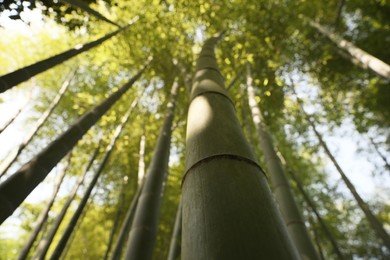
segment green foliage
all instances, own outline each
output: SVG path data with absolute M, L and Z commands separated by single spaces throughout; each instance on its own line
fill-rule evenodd
M 218 63 L 226 84 L 245 71 L 246 62 L 251 64 L 258 103 L 279 149 L 304 184 L 306 190 L 316 203 L 322 215 L 347 258 L 384 258 L 389 254 L 376 245 L 380 243 L 353 202 L 328 176 L 325 160 L 307 122 L 301 113 L 291 90 L 291 78 L 305 89 L 317 92 L 315 100 L 305 100 L 308 105 L 315 108 L 315 121 L 327 126 L 327 130 L 337 129 L 346 118 L 354 123 L 354 127 L 361 133 L 376 131 L 389 135 L 387 129 L 390 124 L 390 93 L 389 82 L 352 64 L 333 44 L 307 25 L 301 15 L 312 18 L 332 28 L 336 18 L 338 1 L 317 1 L 221 0 L 210 3 L 206 1 L 128 1 L 116 0 L 112 1 L 87 1 L 91 6 L 121 24 L 125 24 L 138 14 L 140 19 L 123 32 L 105 43 L 42 74 L 11 91 L 26 93 L 34 85 L 34 111 L 29 112 L 27 123 L 34 122 L 47 107 L 69 72 L 77 65 L 77 73 L 62 101 L 22 157 L 25 162 L 62 132 L 79 117 L 122 85 L 143 65 L 150 55 L 154 58 L 144 76 L 99 122 L 79 143 L 74 150 L 67 186 L 81 173 L 98 141 L 102 135 L 102 148 L 106 145 L 121 117 L 134 99 L 139 98 L 139 102 L 118 142 L 97 188 L 95 198 L 78 228 L 67 256 L 68 259 L 98 259 L 104 254 L 118 205 L 118 199 L 124 186 L 124 205 L 128 206 L 137 188 L 139 140 L 142 134 L 146 134 L 146 147 L 145 162 L 149 164 L 165 111 L 170 87 L 176 75 L 182 87 L 179 95 L 172 139 L 171 164 L 166 184 L 154 259 L 165 259 L 179 199 L 181 177 L 184 170 L 184 143 L 188 97 L 184 86 L 185 77 L 179 68 L 184 68 L 191 76 L 199 47 L 207 36 L 228 29 L 217 50 Z M 0 74 L 6 73 L 99 37 L 113 31 L 112 26 L 66 6 L 60 0 L 57 4 L 46 2 L 42 13 L 67 26 L 61 26 L 46 17 L 43 24 L 32 21 L 29 34 L 1 27 L 0 55 Z M 343 37 L 386 62 L 390 63 L 389 34 L 389 1 L 371 1 L 357 0 L 346 2 L 337 32 Z M 1 235 L 0 258 L 13 259 L 43 205 L 37 203 L 23 205 L 18 217 L 23 234 L 16 240 Z M 229 90 L 246 135 L 259 158 L 263 156 L 253 135 L 253 126 L 245 96 L 240 86 L 245 83 L 242 76 Z M 324 233 L 316 222 L 310 228 L 317 230 L 327 259 L 335 259 L 335 254 Z M 390 221 L 388 205 L 380 201 L 369 203 L 377 209 L 378 217 L 388 226 Z M 312 215 L 293 183 L 291 183 L 305 216 Z M 66 194 L 60 193 L 62 197 L 49 215 L 51 222 L 65 200 Z M 0 98 L 7 101 L 8 95 Z M 125 215 L 120 214 L 120 223 Z M 64 222 L 69 220 L 71 211 Z

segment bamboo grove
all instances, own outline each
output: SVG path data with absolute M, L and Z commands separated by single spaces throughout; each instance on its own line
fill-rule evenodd
M 278 1 L 274 0 L 166 1 L 81 0 L 43 1 L 5 1 L 0 4 L 1 58 L 0 65 L 0 143 L 3 148 L 0 152 L 0 259 L 342 259 L 388 259 L 390 255 L 389 153 L 390 141 L 390 60 L 389 39 L 390 3 L 383 1 Z

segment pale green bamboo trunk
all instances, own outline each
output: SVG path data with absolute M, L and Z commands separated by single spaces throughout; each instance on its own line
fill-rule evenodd
M 341 49 L 348 53 L 350 55 L 349 60 L 353 63 L 365 69 L 368 68 L 377 74 L 385 78 L 390 79 L 390 65 L 377 58 L 363 50 L 357 47 L 353 44 L 337 35 L 318 23 L 310 20 L 309 24 L 319 32 L 328 38 Z
M 290 186 L 280 160 L 275 150 L 272 138 L 268 130 L 259 107 L 256 101 L 249 64 L 247 64 L 247 89 L 249 105 L 251 110 L 253 121 L 257 131 L 257 136 L 264 155 L 264 160 L 267 166 L 268 172 L 271 179 L 272 189 L 287 227 L 290 235 L 295 245 L 299 252 L 302 259 L 319 259 L 319 257 L 312 242 L 304 221 L 303 217 L 299 210 L 295 200 Z
M 206 41 L 199 56 L 191 94 L 187 125 L 186 156 L 186 172 L 183 179 L 182 194 L 182 260 L 199 259 L 298 259 L 298 255 L 289 238 L 284 224 L 275 204 L 264 173 L 258 163 L 245 138 L 235 113 L 234 105 L 224 88 L 223 78 L 219 71 L 214 54 L 214 48 L 219 37 L 213 37 Z

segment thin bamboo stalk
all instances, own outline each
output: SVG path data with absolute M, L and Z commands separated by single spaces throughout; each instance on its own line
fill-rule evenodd
M 174 118 L 175 104 L 179 86 L 176 78 L 171 89 L 171 96 L 170 101 L 167 106 L 167 111 L 154 151 L 152 160 L 147 172 L 144 186 L 143 186 L 137 207 L 135 213 L 129 236 L 125 259 L 151 259 L 155 242 L 160 210 L 162 189 L 166 170 L 167 170 L 169 158 L 173 118 Z
M 121 97 L 143 73 L 150 61 L 148 61 L 144 67 L 120 89 L 113 93 L 106 99 L 86 113 L 67 130 L 31 160 L 23 166 L 7 180 L 0 184 L 0 224 L 11 215 L 14 211 L 23 201 L 47 175 L 50 171 L 77 143 L 83 136 Z
M 27 134 L 21 144 L 8 155 L 5 160 L 0 166 L 0 179 L 4 175 L 17 159 L 18 157 L 36 135 L 37 133 L 42 127 L 53 112 L 60 102 L 65 93 L 69 87 L 71 82 L 76 74 L 76 68 L 72 70 L 72 71 L 63 83 L 57 94 L 47 108 Z
M 102 14 L 91 8 L 85 2 L 78 0 L 60 0 L 67 3 L 73 6 L 77 7 L 94 16 L 101 20 L 102 20 L 118 27 L 122 27 L 120 25 L 114 22 L 102 15 Z
M 105 153 L 101 162 L 92 179 L 79 204 L 79 205 L 69 223 L 56 247 L 53 252 L 50 258 L 52 260 L 59 259 L 65 248 L 70 236 L 72 233 L 82 213 L 84 208 L 87 203 L 91 193 L 96 184 L 108 161 L 115 145 L 117 141 L 124 126 L 128 120 L 132 111 L 133 107 L 132 105 L 123 117 L 120 124 L 118 125 L 112 138 L 109 144 L 106 149 Z
M 31 249 L 39 234 L 47 220 L 49 212 L 54 202 L 68 169 L 70 165 L 71 155 L 71 153 L 69 153 L 68 158 L 58 177 L 58 179 L 54 187 L 53 193 L 52 194 L 46 206 L 43 211 L 41 211 L 34 228 L 30 234 L 29 238 L 28 238 L 26 243 L 20 252 L 17 259 L 22 260 L 26 259 Z
M 49 230 L 47 234 L 40 242 L 37 247 L 37 249 L 34 255 L 33 260 L 43 260 L 48 252 L 49 248 L 53 241 L 53 239 L 58 230 L 58 229 L 64 218 L 71 204 L 74 200 L 77 194 L 77 192 L 82 183 L 83 183 L 88 172 L 96 158 L 99 153 L 100 145 L 100 139 L 98 145 L 91 156 L 85 169 L 83 173 L 79 177 L 67 200 L 63 206 L 60 213 L 57 216 L 54 222 Z
M 92 48 L 97 46 L 121 32 L 127 28 L 132 24 L 137 21 L 139 17 L 137 16 L 131 20 L 129 24 L 103 37 L 96 40 L 83 45 L 78 45 L 75 47 L 66 51 L 46 59 L 24 67 L 10 73 L 4 75 L 0 77 L 0 93 L 4 92 L 9 89 L 31 78 L 36 75 L 49 69 L 79 54 L 89 50 Z

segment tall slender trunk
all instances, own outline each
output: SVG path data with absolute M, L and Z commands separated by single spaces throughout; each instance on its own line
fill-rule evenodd
M 21 250 L 19 254 L 17 259 L 19 260 L 23 260 L 27 258 L 28 254 L 32 247 L 39 233 L 46 222 L 48 217 L 49 212 L 54 202 L 68 169 L 70 165 L 71 155 L 69 152 L 68 159 L 62 169 L 61 172 L 58 177 L 57 183 L 55 184 L 53 192 L 46 206 L 43 211 L 41 211 L 34 228 L 30 234 L 25 245 L 24 246 Z
M 123 248 L 133 220 L 138 201 L 140 196 L 144 181 L 145 175 L 145 164 L 144 160 L 145 152 L 145 128 L 140 140 L 139 158 L 138 171 L 138 188 L 127 211 L 124 219 L 121 225 L 119 234 L 118 236 L 110 259 L 116 260 L 121 258 Z M 140 175 L 142 177 L 140 180 Z
M 182 223 L 182 204 L 180 199 L 180 201 L 177 210 L 174 226 L 171 239 L 170 244 L 169 252 L 167 260 L 174 260 L 178 259 L 180 252 L 180 246 L 179 241 L 181 233 Z
M 7 122 L 6 121 L 2 127 L 0 127 L 0 134 L 10 126 L 23 110 L 24 106 L 21 106 L 13 116 L 11 116 L 11 117 Z
M 311 117 L 304 110 L 302 101 L 298 97 L 294 89 L 294 93 L 300 106 L 301 113 L 302 113 L 311 126 L 321 146 L 339 173 L 343 181 L 352 194 L 356 201 L 357 201 L 358 205 L 364 213 L 367 219 L 376 233 L 383 241 L 385 246 L 390 250 L 390 236 L 385 230 L 382 224 L 376 217 L 371 210 L 368 205 L 360 196 L 352 183 L 346 175 L 338 163 L 333 155 L 330 151 L 321 134 L 318 132 L 315 124 Z
M 226 87 L 226 90 L 228 90 L 234 86 L 238 80 L 240 80 L 242 76 L 242 72 L 244 71 L 239 71 L 236 75 L 230 82 Z
M 248 112 L 248 107 L 244 104 L 248 104 L 250 102 L 247 102 L 247 98 L 245 98 L 249 95 L 245 95 L 246 89 L 244 84 L 240 84 L 241 105 L 241 112 L 243 127 L 242 127 L 244 132 L 249 140 L 250 145 L 254 152 L 255 150 L 255 139 L 253 135 L 253 132 L 251 128 L 250 120 L 248 120 L 248 114 L 250 114 L 250 112 Z
M 47 234 L 40 242 L 32 259 L 35 260 L 43 260 L 45 257 L 49 248 L 53 241 L 53 239 L 61 223 L 64 218 L 67 211 L 77 194 L 78 189 L 83 182 L 89 170 L 96 158 L 99 152 L 100 144 L 100 140 L 99 144 L 94 151 L 83 173 L 80 175 L 67 200 L 63 206 L 60 213 L 57 216 L 55 220 Z
M 309 215 L 308 219 L 311 227 L 313 228 L 311 229 L 314 237 L 314 241 L 317 247 L 317 249 L 319 253 L 319 258 L 322 260 L 326 260 L 325 256 L 324 255 L 323 250 L 319 236 L 318 232 L 317 231 L 315 225 L 314 227 L 314 222 L 313 218 Z M 339 258 L 337 259 L 341 260 L 344 258 Z
M 22 111 L 28 107 L 27 105 L 31 99 L 33 95 L 32 96 L 33 88 L 31 88 L 28 92 L 27 97 L 25 103 L 21 105 L 16 113 L 6 122 L 4 124 L 1 128 L 0 126 L 0 134 L 8 128 L 16 119 Z
M 378 144 L 374 141 L 372 137 L 369 137 L 369 139 L 375 150 L 379 156 L 383 161 L 387 170 L 390 171 L 390 164 L 386 157 L 385 156 L 379 149 Z
M 342 12 L 346 1 L 344 0 L 340 0 L 338 1 L 336 17 L 334 25 L 334 28 L 337 30 L 338 27 L 342 16 Z
M 118 200 L 119 200 L 118 204 L 117 209 L 114 220 L 113 225 L 110 232 L 109 239 L 107 245 L 106 252 L 105 250 L 104 260 L 108 259 L 109 254 L 111 250 L 114 237 L 115 234 L 117 230 L 119 223 L 119 221 L 123 211 L 123 207 L 125 194 L 124 189 L 125 191 L 125 181 L 122 185 L 122 190 L 121 192 Z
M 122 27 L 121 26 L 114 22 L 110 20 L 98 12 L 88 6 L 84 1 L 78 0 L 62 0 L 60 1 L 66 2 L 73 6 L 77 7 L 83 10 L 89 14 L 94 16 L 101 20 L 102 20 L 118 27 Z
M 249 62 L 247 65 L 247 91 L 249 104 L 253 119 L 254 124 L 256 128 L 260 145 L 264 155 L 264 159 L 271 179 L 272 189 L 291 237 L 300 254 L 302 259 L 319 259 L 318 255 L 312 242 L 304 221 L 303 217 L 296 203 L 290 186 L 280 160 L 276 152 L 271 135 L 268 130 L 259 107 L 256 102 L 252 76 L 251 75 Z
M 341 252 L 337 243 L 329 229 L 319 213 L 316 206 L 304 189 L 302 184 L 295 174 L 292 170 L 287 171 L 289 172 L 292 178 L 296 184 L 303 197 L 307 204 L 311 209 L 316 216 L 317 219 L 325 233 L 331 243 L 334 250 L 339 259 L 343 259 L 345 258 Z
M 151 259 L 155 242 L 160 212 L 162 187 L 169 160 L 172 126 L 174 115 L 176 99 L 179 87 L 178 80 L 175 78 L 171 91 L 171 97 L 167 107 L 167 111 L 153 154 L 153 158 L 147 172 L 144 185 L 142 189 L 135 213 L 129 236 L 125 259 Z
M 221 35 L 206 40 L 197 62 L 196 73 L 194 77 L 187 123 L 186 158 L 186 170 L 182 184 L 182 259 L 297 259 L 298 255 L 289 237 L 285 226 L 275 204 L 264 173 L 259 165 L 246 140 L 235 113 L 234 104 L 228 95 L 224 87 L 223 78 L 219 71 L 214 52 L 214 48 Z
M 138 20 L 138 16 L 134 17 L 129 23 L 129 24 L 103 37 L 96 40 L 83 45 L 78 45 L 75 47 L 59 54 L 53 56 L 44 60 L 40 61 L 28 66 L 24 67 L 0 77 L 0 93 L 4 92 L 9 89 L 27 80 L 36 75 L 64 62 L 69 59 L 94 47 L 95 47 L 119 33 L 130 26 L 130 25 Z
M 314 28 L 319 32 L 328 38 L 337 45 L 337 47 L 347 52 L 351 56 L 350 60 L 354 63 L 358 63 L 360 67 L 364 68 L 368 68 L 377 74 L 385 78 L 390 79 L 390 65 L 377 58 L 361 49 L 357 47 L 349 41 L 345 40 L 336 34 L 332 32 L 325 27 L 311 20 L 309 22 L 310 26 Z
M 13 122 L 19 115 L 22 112 L 23 108 L 24 107 L 20 107 L 14 115 L 6 122 L 4 124 L 0 129 L 0 135 L 5 129 L 9 128 L 7 127 L 13 123 Z
M 59 91 L 45 111 L 37 121 L 36 123 L 30 130 L 24 138 L 23 142 L 6 157 L 5 161 L 1 164 L 0 169 L 0 179 L 7 171 L 17 159 L 20 154 L 31 141 L 47 120 L 57 106 L 60 102 L 62 98 L 76 74 L 76 69 L 74 69 L 63 83 Z
M 110 95 L 110 96 L 85 114 L 61 135 L 31 160 L 23 166 L 7 180 L 0 184 L 0 224 L 14 212 L 14 211 L 23 201 L 47 175 L 50 171 L 76 144 L 83 136 L 111 107 L 132 85 L 141 75 L 145 69 L 148 62 L 137 74 L 118 90 Z
M 86 205 L 91 193 L 97 182 L 112 152 L 116 142 L 119 137 L 122 130 L 124 126 L 128 120 L 131 113 L 133 109 L 133 106 L 131 106 L 122 119 L 120 124 L 118 125 L 112 138 L 108 146 L 107 147 L 102 160 L 92 179 L 75 212 L 65 230 L 53 253 L 50 258 L 51 260 L 59 259 L 68 241 L 70 236 L 76 225 L 79 218 L 82 213 L 85 206 Z
M 133 198 L 130 206 L 123 221 L 121 226 L 119 235 L 118 236 L 115 244 L 114 249 L 110 258 L 112 260 L 116 260 L 121 258 L 123 248 L 126 241 L 125 241 L 132 223 L 137 205 L 140 197 L 143 184 L 141 184 L 138 188 Z
M 90 206 L 94 203 L 94 199 L 97 193 L 98 186 L 97 184 L 97 188 L 94 192 L 90 197 L 89 202 L 85 207 L 80 217 L 78 222 L 75 226 L 71 235 L 68 240 L 68 242 L 65 248 L 64 249 L 60 259 L 63 260 L 67 259 L 67 257 L 66 257 L 69 252 L 77 233 L 77 231 L 79 231 L 82 224 L 88 212 Z

